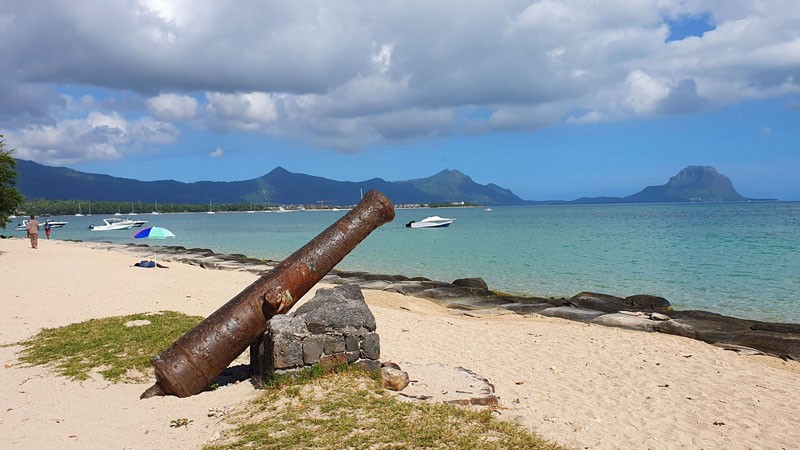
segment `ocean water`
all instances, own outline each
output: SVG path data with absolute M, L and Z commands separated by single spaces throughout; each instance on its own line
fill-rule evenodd
M 480 208 L 398 209 L 394 221 L 379 228 L 339 264 L 339 269 L 419 276 L 444 281 L 465 277 L 483 277 L 491 289 L 518 294 L 568 297 L 585 290 L 616 295 L 651 294 L 667 298 L 676 309 L 700 309 L 750 319 L 800 323 L 800 202 L 720 204 L 662 204 L 496 207 L 489 211 Z M 54 229 L 52 238 L 208 248 L 221 253 L 239 253 L 258 258 L 279 260 L 291 254 L 347 212 L 343 211 L 309 211 L 280 213 L 140 214 L 135 218 L 172 230 L 178 237 L 164 241 L 134 241 L 131 237 L 137 230 L 89 232 L 88 224 L 101 224 L 103 216 L 58 218 L 71 222 L 64 228 Z M 452 227 L 441 229 L 407 229 L 403 224 L 432 215 L 457 219 Z M 2 233 L 23 235 L 8 228 Z

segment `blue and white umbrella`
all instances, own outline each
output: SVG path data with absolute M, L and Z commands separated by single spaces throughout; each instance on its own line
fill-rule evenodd
M 165 228 L 161 227 L 152 226 L 150 227 L 144 228 L 139 231 L 132 236 L 132 238 L 137 239 L 165 239 L 170 237 L 174 238 L 176 235 L 169 230 Z M 154 260 L 156 259 L 157 251 L 154 256 Z M 156 251 L 154 247 L 154 252 Z
M 132 236 L 133 238 L 140 239 L 164 239 L 170 237 L 175 237 L 175 234 L 165 228 L 152 226 L 142 229 Z

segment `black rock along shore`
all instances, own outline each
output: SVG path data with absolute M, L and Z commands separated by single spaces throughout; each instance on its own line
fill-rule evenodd
M 673 334 L 703 341 L 730 350 L 746 354 L 767 354 L 785 359 L 800 360 L 800 324 L 764 322 L 737 318 L 700 310 L 675 311 L 666 299 L 650 295 L 636 295 L 623 298 L 601 293 L 582 292 L 570 298 L 550 298 L 507 295 L 490 290 L 482 278 L 464 278 L 449 283 L 420 277 L 341 271 L 334 269 L 321 280 L 333 284 L 356 285 L 363 289 L 380 290 L 425 298 L 465 315 L 480 316 L 513 313 L 524 315 L 532 314 L 643 331 Z M 261 274 L 273 269 L 280 261 L 261 260 L 240 254 L 221 254 L 209 249 L 177 246 L 158 247 L 160 259 L 195 265 L 208 269 L 245 271 Z M 144 244 L 117 244 L 102 241 L 95 248 L 113 249 L 139 256 L 148 257 L 151 252 L 149 246 Z

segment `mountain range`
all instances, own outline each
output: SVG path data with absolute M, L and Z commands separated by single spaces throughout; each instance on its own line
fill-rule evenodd
M 31 161 L 16 159 L 16 168 L 19 175 L 16 186 L 27 199 L 44 198 L 54 200 L 67 200 L 149 202 L 188 204 L 217 203 L 239 203 L 301 205 L 352 205 L 359 202 L 361 193 L 374 189 L 383 192 L 394 204 L 416 204 L 460 201 L 488 205 L 520 205 L 526 202 L 508 190 L 493 184 L 481 185 L 457 170 L 444 170 L 428 178 L 391 182 L 378 178 L 357 182 L 339 181 L 298 173 L 292 173 L 281 167 L 277 167 L 265 175 L 251 180 L 224 182 L 205 181 L 185 183 L 172 180 L 144 181 L 80 172 L 69 168 L 45 166 Z
M 53 167 L 26 160 L 16 159 L 18 176 L 16 187 L 29 199 L 144 202 L 176 203 L 180 204 L 227 203 L 280 204 L 291 205 L 352 205 L 359 201 L 361 193 L 373 189 L 381 191 L 395 204 L 424 204 L 446 202 L 466 202 L 487 205 L 637 203 L 709 201 L 748 201 L 735 190 L 730 179 L 708 166 L 690 166 L 682 170 L 664 185 L 647 187 L 635 194 L 625 197 L 585 197 L 570 201 L 525 201 L 509 190 L 494 184 L 480 185 L 458 170 L 445 170 L 426 178 L 391 182 L 378 178 L 357 182 L 333 180 L 289 171 L 279 166 L 261 177 L 243 181 L 221 182 L 204 181 L 185 183 L 172 180 L 144 181 L 82 172 L 63 167 Z

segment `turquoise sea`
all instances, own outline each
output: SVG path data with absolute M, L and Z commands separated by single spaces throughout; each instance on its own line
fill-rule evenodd
M 644 293 L 666 297 L 676 309 L 700 309 L 750 319 L 800 323 L 800 202 L 753 202 L 717 204 L 660 204 L 494 207 L 490 212 L 481 208 L 397 209 L 396 220 L 377 229 L 339 265 L 339 269 L 419 276 L 444 281 L 465 277 L 483 277 L 493 290 L 541 296 L 571 296 L 583 290 L 622 296 Z M 134 241 L 154 245 L 175 245 L 206 248 L 222 253 L 239 253 L 258 258 L 279 260 L 291 254 L 347 212 L 343 211 L 307 211 L 297 212 L 138 215 L 134 218 L 172 230 L 178 237 L 164 241 Z M 123 231 L 89 232 L 89 224 L 101 224 L 104 216 L 56 218 L 70 222 L 66 227 L 53 230 L 53 238 L 130 243 L 136 229 Z M 452 227 L 441 229 L 407 229 L 403 224 L 434 214 L 457 219 Z M 2 233 L 23 235 L 10 227 Z

